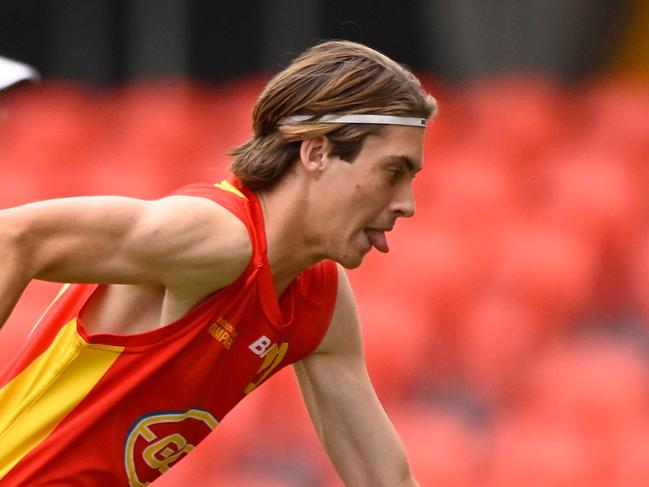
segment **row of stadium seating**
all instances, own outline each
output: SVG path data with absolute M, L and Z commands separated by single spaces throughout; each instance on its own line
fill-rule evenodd
M 573 87 L 560 86 L 547 79 L 524 77 L 495 78 L 453 89 L 424 76 L 426 85 L 440 100 L 440 113 L 427 132 L 425 170 L 416 178 L 417 217 L 399 223 L 389 238 L 391 253 L 387 256 L 371 253 L 362 267 L 350 272 L 362 320 L 368 366 L 378 392 L 402 436 L 421 485 L 497 487 L 567 485 L 626 487 L 649 485 L 649 395 L 647 389 L 649 369 L 649 82 L 631 78 L 601 78 Z M 19 93 L 5 102 L 8 115 L 0 127 L 0 208 L 45 198 L 94 194 L 116 194 L 155 199 L 188 182 L 220 180 L 228 167 L 227 151 L 249 137 L 250 111 L 265 79 L 256 77 L 215 88 L 179 82 L 143 83 L 110 93 L 88 91 L 75 86 L 49 85 Z M 317 444 L 290 371 L 283 371 L 231 414 L 208 440 L 155 485 L 315 486 L 341 485 Z M 0 336 L 0 366 L 4 365 L 58 288 L 54 283 L 33 282 Z

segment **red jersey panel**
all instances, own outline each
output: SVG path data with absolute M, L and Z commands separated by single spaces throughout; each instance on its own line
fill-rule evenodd
M 83 324 L 83 309 L 99 285 L 67 284 L 38 324 L 18 358 L 0 378 L 0 486 L 145 486 L 169 469 L 205 438 L 237 403 L 277 371 L 311 353 L 322 340 L 334 310 L 337 287 L 337 267 L 328 260 L 302 272 L 277 300 L 267 257 L 263 217 L 257 196 L 245 188 L 225 181 L 217 185 L 193 185 L 174 193 L 208 198 L 232 212 L 247 226 L 253 246 L 252 260 L 245 271 L 233 284 L 211 295 L 177 321 L 150 332 L 130 335 L 89 334 Z

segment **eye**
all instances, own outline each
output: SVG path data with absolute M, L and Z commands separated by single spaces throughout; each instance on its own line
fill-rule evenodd
M 404 170 L 400 168 L 388 168 L 387 172 L 388 172 L 390 180 L 392 181 L 396 181 L 400 178 L 405 175 L 405 170 Z

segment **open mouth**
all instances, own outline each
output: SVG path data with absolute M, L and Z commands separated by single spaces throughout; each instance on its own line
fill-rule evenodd
M 383 253 L 389 252 L 389 247 L 387 242 L 386 233 L 384 230 L 380 230 L 371 228 L 365 228 L 364 232 L 368 239 L 371 245 L 379 251 Z

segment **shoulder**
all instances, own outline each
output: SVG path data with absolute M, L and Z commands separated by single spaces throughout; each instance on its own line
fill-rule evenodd
M 177 258 L 177 263 L 169 268 L 174 272 L 169 277 L 168 287 L 181 294 L 185 291 L 191 293 L 204 290 L 208 292 L 214 291 L 230 284 L 244 272 L 252 257 L 252 245 L 246 225 L 229 210 L 212 200 L 201 196 L 179 195 L 171 195 L 151 203 L 150 211 L 147 219 L 154 232 L 157 228 L 161 233 L 160 238 L 167 238 L 166 248 Z
M 174 224 L 178 229 L 191 230 L 198 232 L 212 230 L 215 225 L 220 230 L 215 236 L 231 237 L 233 238 L 247 236 L 247 229 L 245 224 L 227 208 L 215 201 L 202 196 L 192 195 L 170 195 L 155 201 L 151 202 L 152 215 L 156 214 L 170 224 Z

